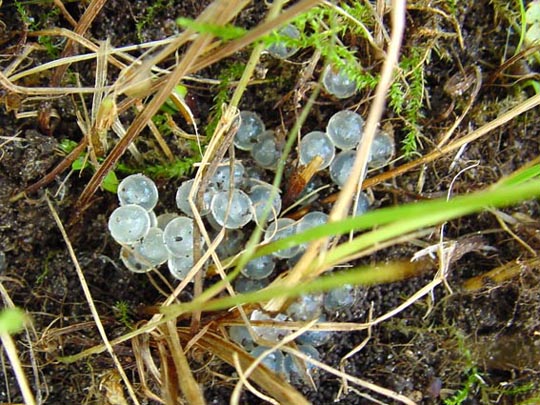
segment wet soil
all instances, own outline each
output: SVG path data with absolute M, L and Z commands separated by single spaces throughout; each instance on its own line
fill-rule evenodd
M 489 211 L 450 222 L 445 227 L 445 238 L 456 241 L 464 253 L 451 262 L 445 287 L 441 286 L 389 320 L 372 327 L 366 346 L 343 364 L 340 359 L 368 338 L 368 331 L 338 333 L 321 350 L 323 362 L 353 375 L 402 394 L 419 403 L 437 404 L 464 391 L 461 403 L 474 404 L 492 403 L 513 404 L 540 397 L 539 376 L 540 269 L 532 254 L 540 249 L 538 201 L 531 201 L 501 211 L 514 220 L 508 233 Z M 0 88 L 3 104 L 0 109 L 0 249 L 6 256 L 6 266 L 0 269 L 0 282 L 13 302 L 31 314 L 32 326 L 27 334 L 17 335 L 20 357 L 38 399 L 47 404 L 114 403 L 104 390 L 106 378 L 115 372 L 110 355 L 102 353 L 72 364 L 59 363 L 58 357 L 77 353 L 101 343 L 77 275 L 61 235 L 46 202 L 46 194 L 66 224 L 92 171 L 60 175 L 44 189 L 13 202 L 10 198 L 37 181 L 64 158 L 58 149 L 62 140 L 80 141 L 82 137 L 75 112 L 76 100 L 72 96 L 50 101 L 61 118 L 55 130 L 45 131 L 36 118 L 16 119 L 16 112 L 42 109 L 41 100 L 27 99 L 14 111 L 7 91 Z M 490 133 L 485 139 L 467 146 L 450 172 L 454 156 L 443 157 L 432 164 L 372 188 L 376 208 L 442 196 L 451 188 L 455 195 L 482 189 L 538 157 L 540 126 L 535 109 Z M 67 231 L 109 338 L 124 335 L 137 322 L 149 319 L 153 307 L 164 299 L 156 284 L 167 291 L 164 282 L 125 270 L 118 258 L 119 248 L 107 234 L 107 217 L 117 205 L 116 195 L 99 190 L 81 219 Z M 455 36 L 440 38 L 425 71 L 425 95 L 430 101 L 421 112 L 422 153 L 433 149 L 439 135 L 451 126 L 466 103 L 467 92 L 455 100 L 455 111 L 441 119 L 452 101 L 442 87 L 461 67 L 480 66 L 483 78 L 489 78 L 504 58 L 509 22 L 487 1 L 459 1 L 455 15 L 465 46 L 461 48 Z M 89 36 L 100 41 L 108 38 L 114 47 L 161 39 L 176 33 L 175 17 L 196 17 L 207 2 L 164 0 L 160 2 L 109 0 L 91 26 Z M 282 133 L 291 128 L 299 109 L 289 96 L 310 53 L 305 50 L 286 63 L 263 56 L 258 70 L 262 83 L 249 87 L 240 107 L 259 112 L 268 127 Z M 405 281 L 361 289 L 356 306 L 332 316 L 335 321 L 366 322 L 370 313 L 374 319 L 399 305 L 432 280 L 436 266 L 430 272 Z M 492 85 L 481 87 L 472 109 L 456 131 L 457 137 L 491 120 L 525 98 L 529 90 L 511 84 L 505 77 L 497 77 Z M 368 391 L 353 389 L 344 392 L 340 379 L 322 371 L 315 376 L 316 390 L 304 384 L 297 387 L 312 403 L 362 404 L 390 400 Z M 4 69 L 35 37 L 27 36 L 20 12 L 8 1 L 0 9 Z M 421 4 L 409 9 L 404 52 L 414 46 L 422 34 L 451 31 L 451 24 Z M 359 104 L 359 112 L 365 116 L 372 93 L 367 91 L 343 102 L 322 93 L 305 126 L 305 131 L 321 128 L 334 112 Z M 227 404 L 234 384 L 203 367 L 194 367 L 208 403 Z M 201 128 L 208 122 L 218 87 L 212 84 L 187 82 Z M 409 258 L 421 248 L 439 241 L 438 233 L 379 253 L 361 261 L 368 264 Z M 50 6 L 35 2 L 23 6 L 41 27 L 70 27 L 67 21 Z M 1 356 L 0 403 L 21 403 L 22 398 L 6 358 Z M 479 289 L 466 289 L 465 281 L 513 261 L 521 261 L 517 275 L 504 281 L 482 278 Z M 185 177 L 169 179 L 156 178 L 160 193 L 159 212 L 174 210 L 174 192 Z M 120 360 L 137 389 L 141 389 L 132 344 L 123 343 L 115 347 Z M 267 8 L 262 1 L 243 10 L 235 24 L 249 28 L 261 21 Z M 250 53 L 243 51 L 197 74 L 201 77 L 216 79 L 231 63 L 245 63 Z M 221 376 L 233 375 L 234 369 L 200 353 L 192 357 L 193 365 L 209 363 Z M 93 85 L 95 64 L 83 62 L 72 69 L 84 85 Z M 383 123 L 392 123 L 397 145 L 404 139 L 403 121 L 392 112 L 385 113 Z M 65 2 L 74 19 L 80 19 L 86 2 Z M 46 51 L 36 51 L 28 63 L 38 64 L 51 59 Z M 45 74 L 21 85 L 47 86 L 49 77 Z M 137 144 L 143 152 L 154 149 L 149 134 Z M 241 403 L 260 403 L 259 399 L 246 392 Z M 152 8 L 152 18 L 145 22 L 153 2 L 165 6 Z M 330 182 L 327 174 L 322 173 L 317 181 Z M 183 146 L 170 142 L 177 153 Z M 425 181 L 420 191 L 417 187 L 421 176 Z M 134 164 L 127 155 L 124 163 Z

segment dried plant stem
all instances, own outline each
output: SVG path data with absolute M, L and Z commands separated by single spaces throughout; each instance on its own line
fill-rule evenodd
M 192 373 L 185 354 L 180 342 L 175 321 L 169 321 L 167 324 L 167 336 L 170 344 L 171 354 L 175 365 L 178 383 L 188 403 L 195 405 L 201 405 L 205 404 L 204 397 L 199 386 Z
M 75 28 L 74 32 L 82 37 L 86 31 L 87 31 L 90 25 L 105 4 L 107 0 L 93 0 L 86 9 L 83 15 Z M 60 83 L 69 66 L 67 63 L 58 67 L 53 74 L 50 81 L 51 87 L 57 87 Z M 62 58 L 71 55 L 74 49 L 74 41 L 69 39 L 61 55 Z
M 35 405 L 36 403 L 34 396 L 31 390 L 27 379 L 19 359 L 14 341 L 9 333 L 3 332 L 5 333 L 0 333 L 0 340 L 8 357 L 22 394 L 26 405 Z

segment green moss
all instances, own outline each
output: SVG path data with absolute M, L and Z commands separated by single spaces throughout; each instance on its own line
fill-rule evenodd
M 245 68 L 244 64 L 240 62 L 234 62 L 222 69 L 218 77 L 219 81 L 214 98 L 209 121 L 204 130 L 208 140 L 212 136 L 222 115 L 222 106 L 230 101 L 231 91 L 231 84 L 232 82 L 240 79 Z
M 133 322 L 130 315 L 130 311 L 129 304 L 125 301 L 117 301 L 114 307 L 113 308 L 115 311 L 116 318 L 129 329 L 133 329 Z
M 163 164 L 150 165 L 143 167 L 131 167 L 122 163 L 117 164 L 117 171 L 127 174 L 143 173 L 153 178 L 157 178 L 168 179 L 185 177 L 193 172 L 193 165 L 201 160 L 199 156 L 193 157 L 185 157 L 181 159 L 178 159 L 172 162 Z
M 140 42 L 144 42 L 143 32 L 146 27 L 152 25 L 156 19 L 158 14 L 163 10 L 164 10 L 168 7 L 172 7 L 174 6 L 171 0 L 158 0 L 150 2 L 151 5 L 146 8 L 145 12 L 143 17 L 137 20 L 136 24 L 135 24 L 137 36 Z

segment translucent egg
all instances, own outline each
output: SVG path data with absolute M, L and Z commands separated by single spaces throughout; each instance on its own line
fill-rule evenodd
M 261 182 L 252 187 L 249 191 L 249 196 L 253 204 L 255 221 L 261 226 L 261 221 L 267 205 L 271 202 L 271 207 L 270 208 L 266 219 L 271 221 L 277 218 L 281 210 L 282 204 L 281 198 L 278 191 L 275 194 L 274 199 L 270 201 L 271 194 L 274 188 L 271 184 Z
M 287 59 L 299 50 L 295 47 L 287 45 L 286 41 L 274 43 L 267 47 L 267 50 L 273 57 L 281 59 Z M 287 37 L 292 39 L 296 39 L 300 38 L 300 33 L 298 29 L 292 24 L 288 24 L 279 30 L 278 33 L 281 37 Z
M 347 98 L 353 96 L 356 92 L 357 87 L 355 80 L 351 79 L 344 71 L 336 68 L 330 65 L 327 65 L 323 72 L 323 85 L 325 89 L 328 93 L 333 95 L 338 98 Z
M 213 217 L 219 225 L 229 229 L 235 229 L 240 228 L 247 224 L 252 218 L 252 203 L 249 197 L 243 191 L 236 189 L 232 189 L 234 190 L 218 192 L 213 196 L 211 204 L 211 212 Z
M 281 149 L 278 145 L 276 138 L 273 131 L 265 131 L 257 137 L 257 141 L 251 151 L 252 156 L 257 165 L 264 168 L 271 169 L 275 169 L 281 156 Z
M 144 273 L 148 272 L 152 269 L 152 265 L 146 262 L 143 262 L 134 252 L 131 248 L 122 247 L 120 254 L 120 259 L 126 268 L 130 271 L 136 273 Z
M 395 144 L 393 139 L 390 135 L 383 131 L 379 131 L 375 136 L 372 143 L 368 160 L 368 166 L 371 168 L 377 168 L 382 166 L 388 163 L 392 158 L 395 152 Z
M 305 252 L 305 243 L 304 245 L 300 245 L 300 248 L 297 254 L 292 257 L 287 259 L 286 262 L 286 266 L 287 264 L 288 268 L 293 268 L 300 260 L 304 254 Z
M 354 212 L 354 216 L 359 216 L 365 214 L 368 210 L 370 206 L 370 200 L 367 194 L 363 192 L 360 192 L 358 200 L 358 204 L 356 205 L 356 209 Z
M 189 200 L 189 195 L 193 186 L 195 180 L 191 179 L 183 182 L 177 190 L 176 197 L 176 202 L 177 206 L 182 212 L 190 217 L 193 217 L 193 212 L 190 205 Z M 199 214 L 202 216 L 207 215 L 210 211 L 210 203 L 212 196 L 216 191 L 211 187 L 205 191 L 203 195 L 203 206 Z M 194 200 L 196 200 L 196 196 L 194 196 Z
M 209 215 L 205 217 L 205 218 L 209 224 L 212 229 L 219 232 L 220 231 L 224 229 L 222 225 L 221 225 L 215 220 L 213 215 Z
M 192 254 L 193 248 L 193 233 L 194 227 L 193 220 L 190 218 L 180 216 L 170 221 L 165 228 L 163 236 L 164 244 L 171 255 L 181 258 L 188 254 Z
M 249 111 L 241 111 L 240 114 L 241 123 L 235 136 L 234 141 L 234 145 L 239 149 L 249 151 L 252 149 L 254 144 L 256 144 L 258 135 L 265 131 L 265 125 L 257 113 Z
M 153 266 L 158 266 L 164 263 L 169 257 L 169 252 L 165 246 L 163 238 L 163 231 L 159 228 L 155 227 L 151 227 L 146 235 L 142 240 L 142 241 L 134 246 L 135 252 L 141 256 L 146 261 Z
M 333 331 L 315 330 L 308 330 L 296 339 L 300 343 L 306 345 L 310 345 L 314 347 L 318 347 L 323 345 L 327 343 L 331 338 L 333 334 Z M 319 318 L 319 322 L 326 322 L 326 318 L 323 314 Z
M 310 163 L 315 157 L 320 156 L 323 160 L 318 169 L 319 171 L 328 167 L 334 158 L 335 154 L 335 148 L 333 143 L 326 133 L 319 131 L 313 131 L 302 137 L 299 146 L 299 158 L 301 164 L 306 165 Z
M 269 283 L 269 279 L 267 278 L 256 280 L 240 276 L 235 280 L 234 285 L 235 291 L 238 293 L 246 293 L 260 290 L 266 287 Z
M 344 150 L 353 149 L 358 145 L 362 137 L 363 133 L 364 120 L 360 115 L 352 111 L 346 110 L 335 113 L 330 119 L 327 126 L 327 133 L 336 147 Z
M 117 193 L 121 205 L 135 204 L 139 205 L 147 210 L 152 210 L 156 205 L 158 201 L 158 191 L 154 182 L 143 174 L 135 174 L 127 177 L 120 182 Z
M 132 244 L 143 238 L 150 228 L 150 217 L 147 210 L 139 205 L 129 204 L 116 208 L 111 215 L 108 222 L 108 228 L 114 240 L 121 244 Z
M 257 280 L 267 278 L 271 274 L 274 269 L 276 264 L 274 259 L 271 255 L 267 255 L 252 260 L 248 262 L 241 272 L 245 277 Z
M 284 357 L 282 351 L 276 350 L 265 356 L 261 363 L 269 369 L 275 373 L 280 374 L 284 372 Z M 262 346 L 256 346 L 250 353 L 252 357 L 256 358 L 260 356 L 261 354 L 270 348 Z
M 193 254 L 191 253 L 184 254 L 186 255 L 175 257 L 177 256 L 173 256 L 168 259 L 167 263 L 170 273 L 175 279 L 180 280 L 184 280 L 189 272 L 193 267 L 194 263 Z
M 315 366 L 308 362 L 304 362 L 303 360 L 295 358 L 291 353 L 286 353 L 284 360 L 284 368 L 285 374 L 289 376 L 289 381 L 298 382 L 303 380 L 301 378 L 304 374 L 299 370 L 304 369 L 307 374 L 311 375 L 317 370 L 316 366 Z M 316 348 L 310 345 L 303 344 L 297 346 L 297 349 L 304 354 L 309 358 L 319 361 L 320 359 L 320 355 Z
M 271 242 L 275 241 L 294 235 L 296 232 L 296 223 L 293 219 L 287 218 L 281 218 L 271 223 L 270 224 L 265 232 L 265 242 Z M 272 253 L 275 257 L 282 258 L 286 259 L 295 256 L 299 252 L 300 248 L 299 246 L 294 246 L 289 248 L 283 249 L 276 252 Z
M 328 220 L 328 215 L 322 212 L 318 211 L 311 211 L 305 215 L 296 225 L 297 233 L 300 233 L 312 228 L 325 224 Z
M 297 223 L 296 228 L 296 233 L 301 233 L 313 228 L 327 223 L 328 219 L 328 215 L 322 212 L 318 211 L 312 211 L 307 214 Z M 302 247 L 305 248 L 307 244 L 303 244 Z
M 243 248 L 245 243 L 245 234 L 241 230 L 235 229 L 230 229 L 232 230 L 227 230 L 223 239 L 216 249 L 218 254 L 220 258 L 225 258 L 233 256 L 240 252 Z
M 149 213 L 150 221 L 150 226 L 153 227 L 157 227 L 158 225 L 157 217 L 154 211 L 153 210 L 148 212 Z
M 322 310 L 323 302 L 323 295 L 317 293 L 315 294 L 309 294 L 303 295 L 288 306 L 286 312 L 293 320 L 298 321 L 308 321 L 319 318 L 321 314 Z
M 347 180 L 351 173 L 356 157 L 356 151 L 350 150 L 346 150 L 348 151 L 343 151 L 337 154 L 331 165 L 329 171 L 331 180 L 341 188 L 344 186 Z
M 255 344 L 252 337 L 248 331 L 247 327 L 243 326 L 235 326 L 237 325 L 229 327 L 229 335 L 230 339 L 236 343 L 245 350 L 249 352 L 255 348 Z
M 340 310 L 353 306 L 356 300 L 357 295 L 356 290 L 351 284 L 346 284 L 338 288 L 333 289 L 327 292 L 324 298 L 324 302 L 323 303 L 324 309 L 330 313 L 334 313 Z
M 253 331 L 262 339 L 274 343 L 278 342 L 291 333 L 290 330 L 286 329 L 277 328 L 269 326 L 253 326 Z M 283 314 L 279 313 L 275 316 L 271 316 L 263 311 L 258 310 L 254 310 L 250 316 L 250 321 L 267 321 L 284 322 L 288 320 L 287 316 Z
M 229 162 L 225 161 L 217 168 L 209 183 L 209 187 L 222 191 L 223 190 L 229 190 L 231 187 L 231 166 Z M 232 186 L 235 188 L 241 188 L 245 180 L 245 168 L 240 162 L 236 161 L 233 164 L 234 176 L 232 182 Z
M 266 177 L 266 171 L 259 167 L 254 165 L 251 165 L 246 168 L 245 174 L 247 178 L 247 185 L 250 186 L 252 181 L 263 181 L 263 178 Z
M 162 213 L 164 214 L 160 214 L 157 218 L 157 227 L 163 230 L 164 230 L 167 224 L 174 219 L 178 217 L 178 214 L 174 213 Z

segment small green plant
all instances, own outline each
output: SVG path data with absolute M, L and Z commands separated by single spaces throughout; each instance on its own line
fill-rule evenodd
M 171 0 L 157 0 L 150 3 L 150 5 L 146 8 L 144 17 L 138 20 L 135 25 L 136 29 L 137 37 L 140 42 L 144 42 L 143 31 L 146 27 L 152 24 L 156 19 L 157 15 L 160 11 L 165 9 L 173 6 Z
M 31 14 L 25 4 L 21 1 L 14 1 L 14 5 L 23 23 L 32 31 L 38 30 L 48 27 L 50 21 L 55 21 L 60 13 L 60 9 L 56 7 L 51 7 L 45 12 L 40 11 L 37 17 Z M 60 48 L 54 43 L 55 39 L 50 36 L 38 36 L 37 42 L 44 47 L 48 55 L 52 58 L 57 58 L 60 54 Z
M 467 379 L 464 384 L 463 388 L 459 390 L 451 397 L 444 400 L 444 405 L 459 405 L 463 403 L 467 400 L 476 386 L 485 384 L 480 375 L 476 367 L 467 370 Z
M 401 58 L 400 67 L 404 75 L 404 79 L 395 81 L 390 90 L 390 106 L 396 114 L 401 115 L 404 120 L 405 137 L 402 142 L 403 146 L 402 149 L 406 158 L 411 157 L 417 153 L 417 140 L 420 134 L 419 125 L 419 119 L 423 116 L 421 111 L 423 104 L 424 88 L 425 84 L 423 58 L 424 51 L 419 48 L 413 48 L 409 50 L 409 54 Z
M 117 170 L 125 174 L 130 174 L 143 173 L 153 178 L 171 179 L 184 177 L 192 173 L 194 164 L 200 161 L 200 156 L 191 157 L 187 156 L 169 163 L 150 165 L 140 168 L 131 167 L 119 162 L 117 166 Z
M 54 257 L 57 253 L 56 251 L 51 251 L 47 253 L 43 266 L 43 270 L 39 275 L 36 280 L 36 285 L 41 285 L 49 274 L 50 270 L 49 264 L 50 262 Z
M 116 193 L 119 181 L 114 171 L 110 171 L 103 180 L 102 185 L 103 189 L 112 193 Z M 86 169 L 94 169 L 89 160 L 86 153 L 82 153 L 72 164 L 72 170 L 74 171 L 81 172 Z M 68 139 L 63 139 L 60 143 L 59 148 L 62 152 L 67 154 L 73 150 L 77 145 L 77 143 Z
M 241 77 L 245 67 L 242 63 L 236 62 L 228 65 L 226 68 L 222 69 L 218 77 L 219 81 L 216 94 L 214 97 L 214 103 L 211 109 L 211 118 L 205 128 L 205 133 L 208 139 L 212 136 L 222 116 L 222 106 L 228 102 L 230 98 L 230 84 Z
M 359 90 L 368 89 L 373 90 L 376 86 L 379 79 L 367 69 L 363 68 L 355 51 L 342 43 L 340 39 L 348 35 L 360 37 L 365 37 L 366 32 L 363 27 L 354 24 L 338 22 L 336 10 L 326 7 L 317 7 L 291 21 L 299 30 L 301 34 L 299 38 L 290 38 L 275 32 L 264 39 L 267 45 L 278 42 L 283 42 L 290 46 L 301 48 L 311 48 L 319 50 L 327 62 L 345 71 L 350 78 L 356 81 Z M 368 25 L 374 23 L 368 6 L 355 1 L 351 6 L 344 5 L 342 9 L 359 21 Z
M 35 22 L 35 20 L 29 13 L 23 2 L 19 1 L 20 0 L 15 0 L 14 3 L 16 9 L 19 16 L 24 24 L 29 27 L 33 26 Z
M 55 59 L 59 57 L 60 53 L 60 49 L 54 44 L 53 39 L 51 36 L 39 36 L 38 39 L 38 43 L 44 47 L 46 51 L 48 56 L 52 59 Z
M 113 308 L 116 314 L 117 319 L 128 328 L 131 329 L 133 328 L 133 323 L 131 317 L 129 313 L 130 311 L 129 304 L 125 301 L 117 301 L 114 307 Z

